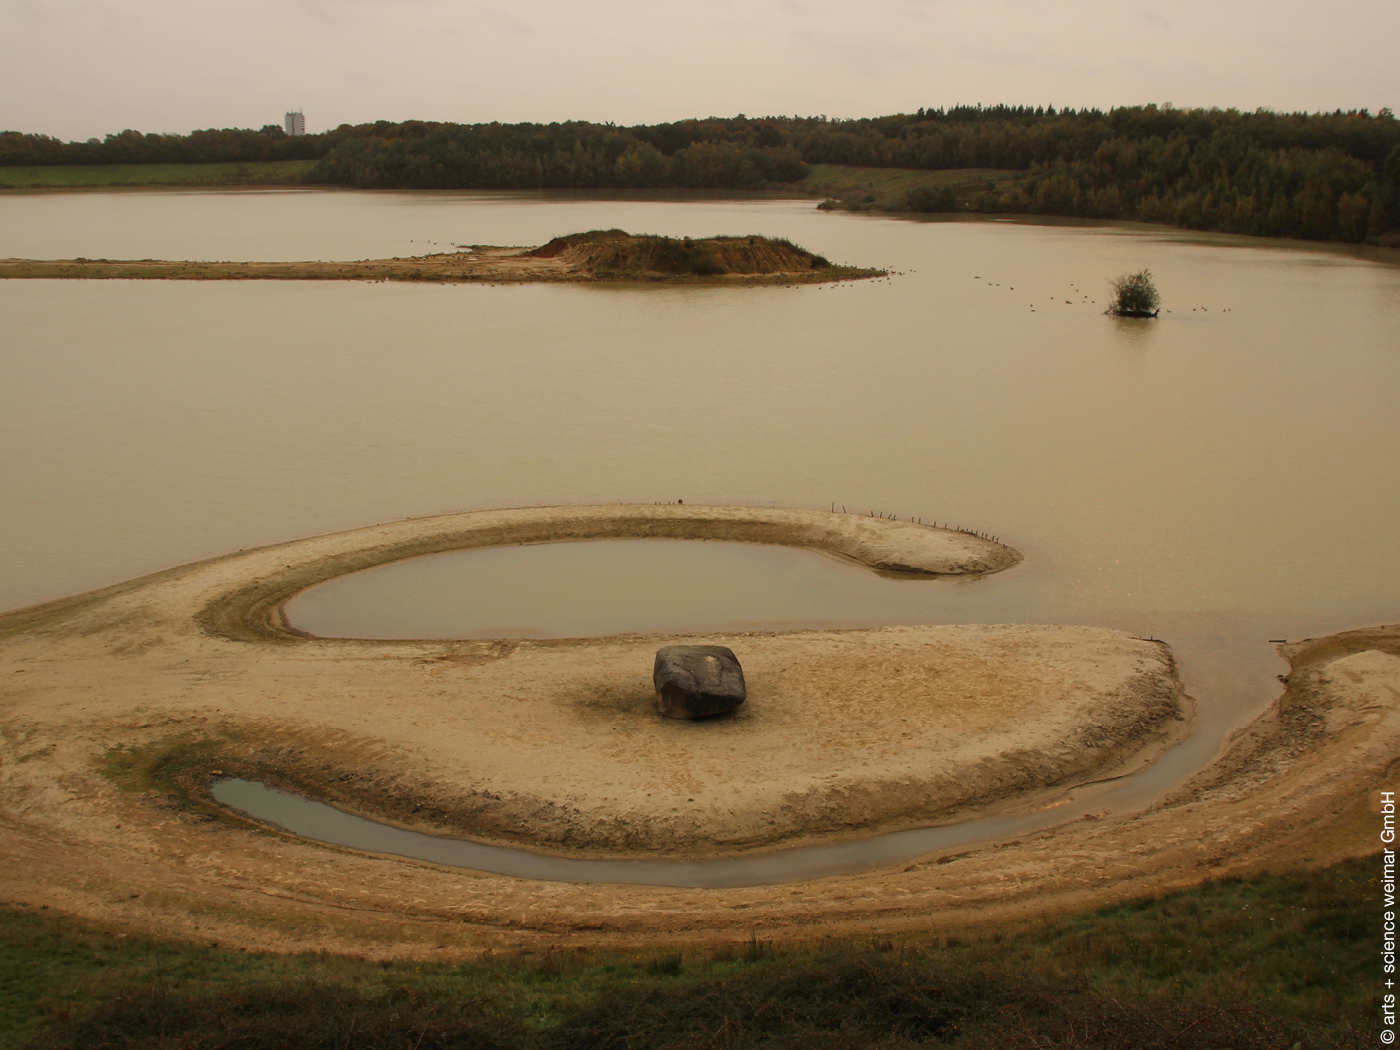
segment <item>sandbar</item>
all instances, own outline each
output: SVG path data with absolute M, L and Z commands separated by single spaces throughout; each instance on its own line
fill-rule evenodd
M 832 264 L 788 242 L 761 237 L 719 237 L 694 240 L 631 235 L 618 231 L 595 231 L 558 238 L 539 247 L 463 246 L 463 250 L 421 256 L 349 261 L 213 261 L 73 259 L 62 260 L 0 259 L 0 279 L 263 280 L 402 281 L 448 283 L 627 283 L 737 286 L 809 284 L 861 279 L 886 275 L 886 270 Z
M 807 546 L 884 570 L 974 576 L 1013 567 L 1020 556 L 988 538 L 887 519 L 794 510 L 643 505 L 480 512 L 401 522 L 227 555 L 0 617 L 0 893 L 125 928 L 258 948 L 451 957 L 569 942 L 687 941 L 958 925 L 1081 907 L 1269 864 L 1323 863 L 1370 848 L 1370 796 L 1400 751 L 1400 629 L 1381 629 L 1284 647 L 1295 668 L 1276 707 L 1233 739 L 1218 761 L 1145 811 L 1076 821 L 1007 842 L 987 842 L 889 869 L 787 885 L 701 890 L 527 881 L 314 844 L 223 812 L 206 797 L 209 777 L 230 771 L 261 776 L 396 824 L 579 855 L 700 855 L 853 837 L 1017 805 L 1050 806 L 1083 781 L 1138 767 L 1179 735 L 1190 712 L 1163 644 L 1087 627 L 990 626 L 552 640 L 398 641 L 310 638 L 285 624 L 281 604 L 310 583 L 406 556 L 477 546 L 623 536 L 742 539 Z M 750 713 L 719 724 L 666 723 L 647 711 L 649 656 L 661 643 L 715 640 L 738 651 L 750 676 Z

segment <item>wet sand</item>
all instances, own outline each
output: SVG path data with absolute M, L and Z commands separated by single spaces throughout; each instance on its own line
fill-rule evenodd
M 645 708 L 650 652 L 673 637 L 491 642 L 382 642 L 309 638 L 287 627 L 278 611 L 291 593 L 339 573 L 435 550 L 605 535 L 705 536 L 810 546 L 879 567 L 974 576 L 1014 565 L 1019 556 L 993 541 L 904 522 L 797 511 L 645 506 L 488 512 L 409 521 L 234 554 L 0 617 L 3 754 L 0 821 L 5 896 L 143 930 L 261 948 L 450 955 L 568 940 L 701 939 L 787 931 L 922 928 L 1082 906 L 1270 863 L 1319 863 L 1370 848 L 1368 795 L 1400 751 L 1400 632 L 1390 628 L 1285 648 L 1295 668 L 1280 705 L 1232 742 L 1219 761 L 1142 814 L 1112 814 L 883 871 L 764 888 L 692 890 L 522 881 L 316 845 L 221 815 L 204 793 L 215 771 L 259 774 L 402 824 L 586 854 L 756 849 L 826 836 L 840 838 L 1008 805 L 1054 806 L 1052 791 L 1143 762 L 1181 729 L 1185 706 L 1165 647 L 1117 632 L 1076 627 L 926 627 L 725 637 L 750 667 L 750 720 L 706 725 L 663 723 Z
M 881 276 L 884 270 L 839 266 L 780 270 L 764 273 L 726 273 L 710 275 L 672 274 L 639 270 L 622 273 L 600 272 L 568 255 L 542 257 L 530 254 L 537 249 L 481 245 L 467 251 L 414 257 L 347 261 L 242 262 L 80 259 L 56 260 L 0 259 L 0 279 L 286 280 L 381 281 L 504 283 L 644 282 L 651 283 L 721 285 L 814 284 Z

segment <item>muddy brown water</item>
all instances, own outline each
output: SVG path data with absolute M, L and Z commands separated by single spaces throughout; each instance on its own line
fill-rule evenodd
M 582 635 L 636 629 L 867 625 L 893 622 L 1083 622 L 1170 641 L 1200 708 L 1199 732 L 1126 787 L 1114 806 L 1140 806 L 1214 756 L 1229 728 L 1261 711 L 1286 667 L 1268 642 L 1399 620 L 1400 252 L 1293 244 L 1109 224 L 919 221 L 817 212 L 809 201 L 604 199 L 529 194 L 360 193 L 347 191 L 0 194 L 0 257 L 370 258 L 472 243 L 539 244 L 554 234 L 612 225 L 639 232 L 784 236 L 839 261 L 891 267 L 889 280 L 796 288 L 0 281 L 0 608 L 68 595 L 173 564 L 273 541 L 441 510 L 663 500 L 877 510 L 994 532 L 1028 556 L 1017 569 L 975 582 L 887 581 L 805 552 L 654 553 L 600 543 L 440 556 L 380 570 L 374 616 L 328 633 Z M 1102 315 L 1107 278 L 1150 268 L 1165 299 L 1156 321 Z M 645 581 L 657 571 L 723 585 L 702 603 L 661 602 Z M 309 591 L 292 608 L 298 616 L 321 598 Z

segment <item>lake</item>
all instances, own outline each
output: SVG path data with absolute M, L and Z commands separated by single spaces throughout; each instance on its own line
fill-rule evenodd
M 555 285 L 498 287 L 300 282 L 0 282 L 2 317 L 0 607 L 14 608 L 230 550 L 407 516 L 500 506 L 676 500 L 878 511 L 992 532 L 1027 555 L 1023 566 L 977 582 L 866 580 L 804 605 L 804 552 L 765 552 L 676 568 L 675 557 L 591 544 L 454 555 L 471 594 L 424 561 L 392 568 L 387 594 L 419 616 L 436 579 L 447 633 L 585 633 L 682 626 L 638 605 L 658 572 L 723 582 L 707 607 L 714 623 L 1071 622 L 1117 627 L 1171 641 L 1202 712 L 1202 732 L 1175 760 L 1177 774 L 1208 759 L 1229 727 L 1269 702 L 1286 667 L 1267 642 L 1398 620 L 1397 472 L 1392 460 L 1400 435 L 1400 252 L 1272 242 L 1117 224 L 933 221 L 818 212 L 811 201 L 279 190 L 0 194 L 0 256 L 45 258 L 342 259 L 406 255 L 471 243 L 538 244 L 557 234 L 605 226 L 665 234 L 757 233 L 785 237 L 840 262 L 890 267 L 890 279 L 829 286 L 734 288 Z M 1104 317 L 1108 279 L 1142 267 L 1152 270 L 1165 302 L 1156 322 Z M 756 615 L 725 598 L 781 576 L 795 589 Z M 605 586 L 631 573 L 631 591 Z

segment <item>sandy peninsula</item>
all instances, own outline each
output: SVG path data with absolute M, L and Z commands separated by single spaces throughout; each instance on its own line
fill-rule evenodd
M 293 280 L 402 281 L 456 283 L 623 282 L 738 285 L 820 283 L 885 275 L 883 270 L 838 265 L 786 241 L 757 236 L 692 239 L 631 235 L 617 229 L 558 237 L 539 247 L 464 246 L 460 251 L 414 257 L 353 261 L 233 262 L 86 259 L 52 260 L 0 259 L 0 278 L 21 279 Z
M 1400 630 L 1381 629 L 1286 647 L 1295 669 L 1276 708 L 1234 738 L 1217 762 L 1146 811 L 1076 821 L 1007 842 L 975 844 L 891 869 L 760 888 L 694 890 L 522 880 L 318 845 L 223 812 L 206 794 L 216 769 L 277 781 L 395 824 L 576 855 L 699 855 L 841 839 L 1002 808 L 1054 806 L 1083 781 L 1135 768 L 1180 734 L 1190 709 L 1165 646 L 1116 632 L 1078 627 L 915 627 L 865 631 L 705 636 L 739 652 L 751 684 L 746 716 L 712 724 L 662 721 L 648 709 L 650 654 L 674 635 L 562 640 L 392 642 L 310 638 L 287 626 L 279 609 L 294 592 L 343 572 L 435 550 L 609 536 L 709 537 L 808 546 L 889 571 L 979 575 L 1015 565 L 1017 553 L 986 538 L 905 522 L 806 511 L 666 506 L 506 510 L 420 519 L 246 551 L 0 616 L 0 893 L 134 929 L 261 948 L 455 956 L 568 941 L 697 940 L 789 932 L 952 925 L 1096 903 L 1280 861 L 1322 863 L 1369 847 L 1369 796 L 1400 751 Z

